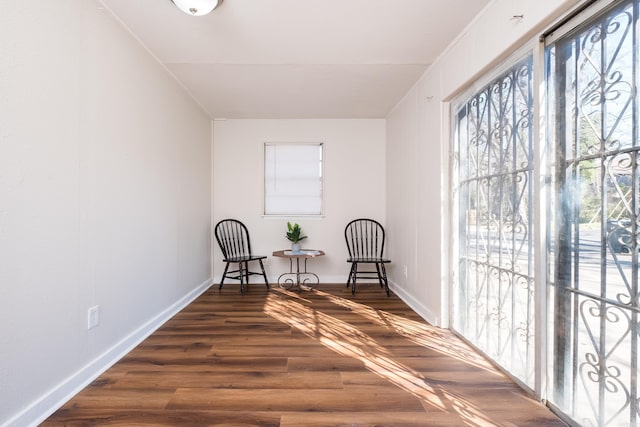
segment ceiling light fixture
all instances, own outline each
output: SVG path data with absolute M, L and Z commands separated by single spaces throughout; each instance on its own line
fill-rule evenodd
M 209 13 L 219 6 L 224 0 L 171 0 L 179 9 L 188 14 L 194 16 L 201 16 L 205 15 Z

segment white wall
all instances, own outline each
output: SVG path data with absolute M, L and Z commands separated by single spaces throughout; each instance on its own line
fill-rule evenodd
M 253 252 L 269 256 L 267 271 L 271 282 L 288 269 L 288 261 L 270 256 L 273 251 L 290 248 L 290 244 L 285 237 L 287 220 L 298 222 L 309 239 L 302 240 L 302 248 L 324 249 L 326 256 L 309 261 L 309 269 L 319 275 L 322 283 L 346 283 L 349 267 L 346 262 L 347 252 L 344 236 L 344 228 L 349 221 L 358 217 L 371 217 L 385 224 L 385 119 L 363 119 L 343 120 L 320 119 L 316 120 L 216 120 L 214 124 L 214 223 L 225 218 L 240 219 L 249 229 Z M 324 142 L 324 166 L 325 216 L 321 218 L 262 218 L 263 176 L 263 146 L 264 142 Z M 214 282 L 219 283 L 224 267 L 220 250 L 216 245 L 214 252 Z
M 211 134 L 210 121 L 170 76 L 93 0 L 66 0 L 31 2 L 3 2 L 0 27 L 0 425 L 28 425 L 38 421 L 165 318 L 210 284 L 210 144 Z M 100 305 L 100 326 L 87 331 L 87 309 Z
M 450 249 L 449 216 L 450 191 L 448 181 L 448 169 L 450 141 L 449 122 L 449 102 L 453 96 L 466 88 L 487 69 L 498 63 L 520 46 L 536 40 L 544 28 L 571 6 L 580 2 L 573 0 L 540 0 L 535 2 L 523 0 L 494 0 L 438 59 L 387 117 L 387 217 L 389 232 L 395 236 L 402 236 L 389 247 L 389 257 L 406 262 L 408 275 L 405 279 L 402 269 L 393 270 L 391 277 L 396 292 L 425 318 L 434 324 L 448 326 L 447 304 L 450 266 L 447 254 Z M 523 20 L 511 19 L 515 15 L 525 15 Z

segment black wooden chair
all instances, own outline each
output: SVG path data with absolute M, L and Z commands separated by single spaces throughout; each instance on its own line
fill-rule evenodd
M 349 255 L 347 262 L 352 264 L 347 283 L 347 287 L 351 286 L 352 294 L 356 293 L 356 279 L 378 279 L 381 287 L 384 287 L 387 296 L 390 296 L 390 292 L 386 273 L 385 264 L 392 262 L 388 259 L 383 258 L 383 254 L 385 241 L 385 231 L 381 224 L 374 220 L 361 218 L 352 221 L 345 227 L 345 237 Z M 375 264 L 375 270 L 359 271 L 358 269 L 360 264 Z
M 226 278 L 239 280 L 241 293 L 244 295 L 247 283 L 248 284 L 250 275 L 262 275 L 268 289 L 269 287 L 268 281 L 262 260 L 267 258 L 267 256 L 261 255 L 254 255 L 251 250 L 249 235 L 247 228 L 242 222 L 234 219 L 225 219 L 216 224 L 214 232 L 215 236 L 223 255 L 223 260 L 226 264 L 222 278 L 219 287 L 221 289 Z M 249 271 L 249 262 L 258 261 L 262 272 L 257 272 Z M 229 271 L 229 266 L 236 262 L 238 266 L 237 270 L 233 270 Z

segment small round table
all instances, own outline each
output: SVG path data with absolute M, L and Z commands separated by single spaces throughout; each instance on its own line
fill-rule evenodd
M 274 251 L 272 255 L 276 257 L 288 258 L 290 265 L 290 271 L 282 274 L 278 278 L 278 285 L 282 288 L 287 289 L 291 289 L 295 287 L 299 290 L 309 290 L 318 286 L 319 282 L 319 277 L 314 273 L 307 271 L 307 259 L 326 255 L 322 250 L 316 250 L 306 249 L 295 252 L 290 250 L 284 250 Z M 303 270 L 301 272 L 300 263 L 301 258 L 304 260 Z M 295 258 L 295 272 L 293 261 Z

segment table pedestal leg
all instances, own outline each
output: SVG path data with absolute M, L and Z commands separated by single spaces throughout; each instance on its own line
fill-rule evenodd
M 293 259 L 290 257 L 290 271 L 282 274 L 278 277 L 278 285 L 282 288 L 290 290 L 295 287 L 298 291 L 303 290 L 309 290 L 318 286 L 319 282 L 319 277 L 314 273 L 307 271 L 306 258 L 305 258 L 303 271 L 301 271 L 300 264 L 300 258 L 296 258 L 296 267 L 294 272 L 293 265 Z

